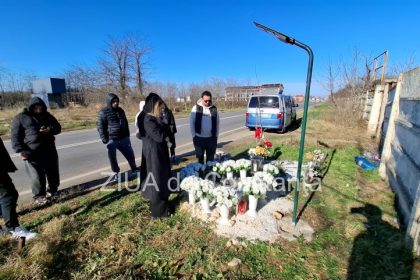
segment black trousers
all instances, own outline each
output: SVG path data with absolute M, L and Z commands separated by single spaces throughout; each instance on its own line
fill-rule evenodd
M 30 159 L 25 161 L 25 165 L 26 171 L 29 176 L 31 180 L 33 198 L 35 199 L 39 197 L 45 196 L 47 191 L 53 193 L 57 192 L 58 187 L 60 183 L 59 168 L 59 163 L 57 151 L 53 149 L 45 153 L 40 158 Z M 48 180 L 48 191 L 46 185 Z
M 14 228 L 19 226 L 18 217 L 16 211 L 17 202 L 18 198 L 18 193 L 10 177 L 7 173 L 2 173 L 1 171 L 0 176 L 0 213 L 3 217 L 5 222 L 6 229 L 9 231 L 14 229 Z
M 195 148 L 196 158 L 198 159 L 199 163 L 204 163 L 204 154 L 206 154 L 206 161 L 213 161 L 217 146 L 217 137 L 205 137 L 207 138 L 195 136 L 193 139 L 194 146 Z

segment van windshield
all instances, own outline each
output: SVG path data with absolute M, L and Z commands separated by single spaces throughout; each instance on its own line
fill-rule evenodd
M 258 96 L 260 97 L 253 96 L 255 97 L 251 97 L 248 108 L 279 108 L 279 98 L 275 96 Z

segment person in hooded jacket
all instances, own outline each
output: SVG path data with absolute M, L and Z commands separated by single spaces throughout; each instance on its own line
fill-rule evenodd
M 171 176 L 171 171 L 168 147 L 167 144 L 168 136 L 170 133 L 168 125 L 162 122 L 161 113 L 165 106 L 161 98 L 155 92 L 148 95 L 143 110 L 139 116 L 137 122 L 141 138 L 143 142 L 142 149 L 142 161 L 140 174 L 141 178 L 141 187 L 142 195 L 148 200 L 152 218 L 160 218 L 168 216 L 168 198 L 170 193 L 168 183 Z
M 204 154 L 206 154 L 206 161 L 213 161 L 217 146 L 217 141 L 219 133 L 219 119 L 220 119 L 218 111 L 216 107 L 212 102 L 212 94 L 208 91 L 204 91 L 201 96 L 196 105 L 193 106 L 190 117 L 190 129 L 197 159 L 202 165 L 204 162 Z
M 55 144 L 55 136 L 61 132 L 61 126 L 54 116 L 47 111 L 47 107 L 42 99 L 38 97 L 33 97 L 30 101 L 29 106 L 16 116 L 12 124 L 11 137 L 12 146 L 15 151 L 20 154 L 21 159 L 24 160 L 26 170 L 32 182 L 32 191 L 33 197 L 37 203 L 41 205 L 50 202 L 51 197 L 55 197 L 60 182 L 59 173 L 59 164 L 58 155 Z M 48 180 L 48 190 L 45 186 Z
M 108 157 L 110 162 L 111 168 L 114 173 L 114 181 L 116 180 L 119 172 L 120 172 L 120 168 L 118 164 L 116 152 L 118 150 L 122 153 L 127 160 L 130 166 L 132 174 L 130 175 L 136 175 L 138 170 L 135 162 L 135 158 L 130 139 L 129 125 L 124 110 L 119 105 L 119 100 L 118 96 L 112 93 L 109 93 L 106 101 L 108 105 L 99 112 L 97 122 L 97 129 L 101 139 L 108 149 Z
M 15 172 L 17 169 L 5 147 L 3 142 L 0 137 L 0 205 L 0 214 L 4 219 L 5 226 L 3 229 L 0 225 L 0 234 L 11 233 L 14 238 L 21 237 L 25 237 L 27 241 L 32 238 L 36 237 L 36 233 L 28 231 L 25 229 L 20 227 L 16 210 L 17 202 L 19 195 L 8 173 Z

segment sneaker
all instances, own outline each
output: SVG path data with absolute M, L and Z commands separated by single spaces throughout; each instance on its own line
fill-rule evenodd
M 112 177 L 109 182 L 109 183 L 113 184 L 111 183 L 117 183 L 119 178 L 119 173 L 117 172 L 116 174 L 115 172 L 113 176 L 112 174 Z
M 49 198 L 43 197 L 39 197 L 35 199 L 35 203 L 39 206 L 43 206 L 49 203 L 50 202 Z
M 138 174 L 139 174 L 140 170 L 132 170 L 128 172 L 128 179 L 131 180 L 135 178 L 137 178 Z
M 47 199 L 54 200 L 58 198 L 58 192 L 50 193 L 52 192 L 47 192 L 45 198 Z
M 12 234 L 12 238 L 18 239 L 21 237 L 25 237 L 25 240 L 28 241 L 33 238 L 37 236 L 38 234 L 34 232 L 29 231 L 24 228 L 18 227 L 17 227 L 12 231 L 9 232 Z

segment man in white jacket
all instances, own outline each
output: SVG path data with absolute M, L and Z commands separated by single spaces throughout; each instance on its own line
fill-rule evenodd
M 204 163 L 204 154 L 206 154 L 206 161 L 213 161 L 217 145 L 217 140 L 219 133 L 219 114 L 216 107 L 212 103 L 212 94 L 208 91 L 204 91 L 197 103 L 192 109 L 190 119 L 190 128 L 195 149 L 196 156 L 198 159 L 199 163 Z

